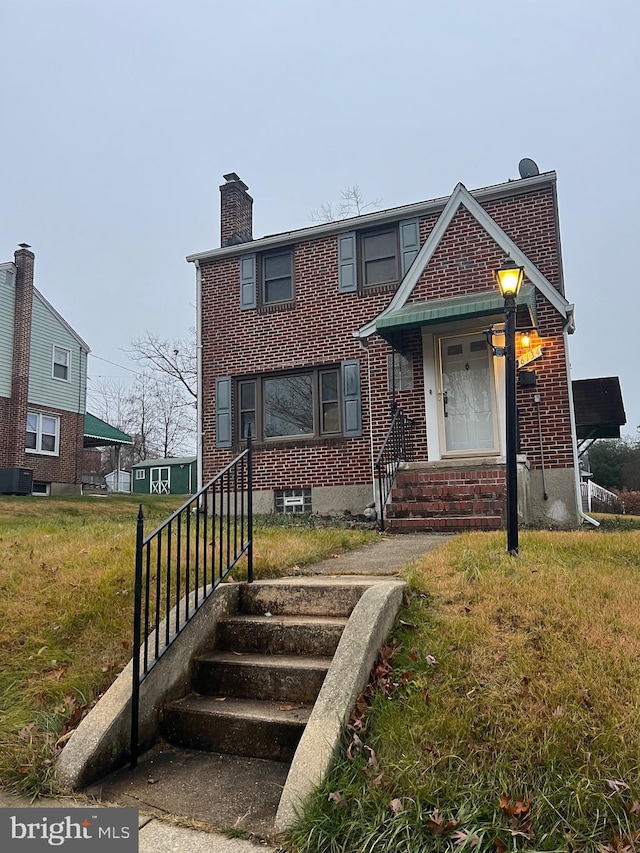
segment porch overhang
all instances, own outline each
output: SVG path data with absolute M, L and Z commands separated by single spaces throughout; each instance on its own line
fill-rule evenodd
M 498 292 L 484 291 L 482 292 L 406 304 L 400 308 L 376 319 L 376 331 L 387 339 L 402 331 L 432 325 L 504 314 L 504 299 Z M 531 328 L 536 326 L 535 301 L 535 287 L 530 284 L 522 287 L 516 299 L 518 310 L 518 328 Z
M 121 445 L 127 445 L 132 446 L 134 442 L 131 436 L 116 428 L 99 418 L 87 412 L 84 418 L 84 448 L 91 448 Z

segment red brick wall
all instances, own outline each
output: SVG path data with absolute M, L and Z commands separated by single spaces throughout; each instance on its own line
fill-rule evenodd
M 378 451 L 389 424 L 391 396 L 387 389 L 387 356 L 391 348 L 378 336 L 369 337 L 366 351 L 353 339 L 353 331 L 376 316 L 388 303 L 393 293 L 388 288 L 362 293 L 338 294 L 337 238 L 327 237 L 295 245 L 295 303 L 291 306 L 239 311 L 239 266 L 238 257 L 202 262 L 203 412 L 203 468 L 205 481 L 224 465 L 237 450 L 218 450 L 215 446 L 215 377 L 227 375 L 237 376 L 337 363 L 346 358 L 360 358 L 361 368 L 363 437 L 350 439 L 332 438 L 255 448 L 255 480 L 257 489 L 360 484 L 371 482 L 368 369 L 370 363 L 374 454 Z M 522 451 L 529 454 L 535 468 L 540 464 L 534 391 L 542 395 L 545 465 L 556 468 L 572 465 L 569 403 L 561 321 L 555 310 L 538 294 L 538 315 L 545 357 L 531 365 L 539 374 L 537 389 L 518 389 Z M 504 261 L 504 253 L 464 209 L 458 211 L 412 295 L 411 302 L 491 289 L 493 283 L 491 271 Z M 550 187 L 487 203 L 485 208 L 557 287 L 560 283 L 560 261 L 553 192 Z M 414 391 L 397 394 L 398 403 L 417 423 L 417 458 L 426 458 L 426 442 L 421 337 L 418 329 L 403 335 L 403 346 L 413 359 Z M 438 217 L 432 214 L 421 219 L 421 236 L 423 243 Z
M 252 236 L 252 212 L 253 200 L 246 190 L 246 186 L 240 181 L 230 181 L 220 186 L 221 224 L 221 247 L 226 246 L 233 235 Z
M 84 416 L 76 413 L 39 406 L 29 407 L 29 411 L 36 411 L 60 416 L 60 433 L 59 456 L 52 456 L 30 453 L 25 454 L 25 466 L 34 469 L 33 481 L 64 484 L 80 484 L 82 480 L 82 471 Z

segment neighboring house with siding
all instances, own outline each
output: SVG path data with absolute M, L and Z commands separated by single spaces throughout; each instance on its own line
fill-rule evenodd
M 197 459 L 194 455 L 187 457 L 176 457 L 149 459 L 132 465 L 132 492 L 139 494 L 194 494 L 197 486 Z
M 471 191 L 459 184 L 449 196 L 256 239 L 252 238 L 252 199 L 240 177 L 230 172 L 221 188 L 221 247 L 188 256 L 196 268 L 200 370 L 199 448 L 202 483 L 214 476 L 243 446 L 249 428 L 254 438 L 253 486 L 256 512 L 275 512 L 294 506 L 313 511 L 361 513 L 376 493 L 377 459 L 397 406 L 411 421 L 412 461 L 402 466 L 384 514 L 393 530 L 456 530 L 500 527 L 505 511 L 505 420 L 504 359 L 496 356 L 484 332 L 504 321 L 504 305 L 491 274 L 509 256 L 525 269 L 525 281 L 519 296 L 517 324 L 519 457 L 518 462 L 520 522 L 569 528 L 580 522 L 577 446 L 569 370 L 568 335 L 574 331 L 573 305 L 565 298 L 554 171 Z
M 34 254 L 25 246 L 15 252 L 14 261 L 0 264 L 0 469 L 23 468 L 33 472 L 33 492 L 45 494 L 79 493 L 81 489 L 88 346 L 61 316 L 34 285 Z

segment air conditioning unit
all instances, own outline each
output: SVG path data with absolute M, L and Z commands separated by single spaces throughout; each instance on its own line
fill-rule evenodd
M 0 494 L 5 495 L 30 495 L 32 492 L 33 478 L 33 470 L 22 467 L 9 467 L 7 468 L 0 468 Z

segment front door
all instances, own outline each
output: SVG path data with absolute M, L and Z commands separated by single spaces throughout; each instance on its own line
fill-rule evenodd
M 441 377 L 441 396 L 440 419 L 444 450 L 446 454 L 470 455 L 497 451 L 495 382 L 491 353 L 484 334 L 480 332 L 450 337 L 442 337 L 439 341 Z
M 151 475 L 150 479 L 151 487 L 151 494 L 170 494 L 170 471 L 169 467 L 158 467 L 156 468 L 151 468 Z

